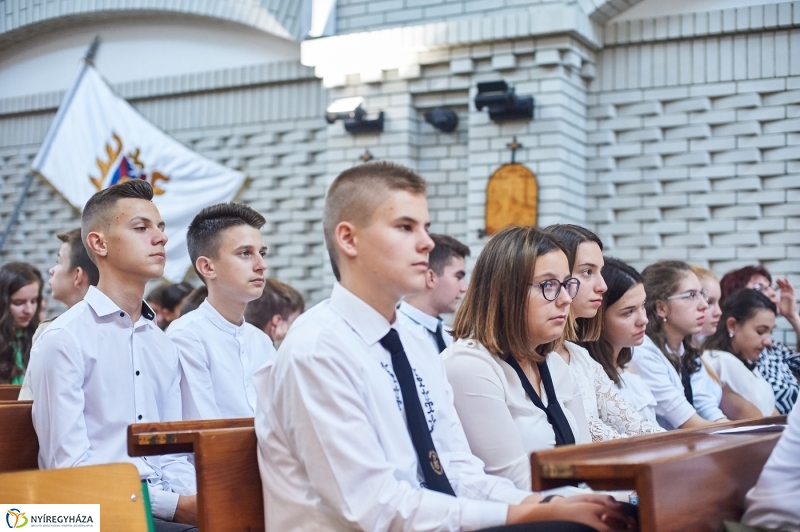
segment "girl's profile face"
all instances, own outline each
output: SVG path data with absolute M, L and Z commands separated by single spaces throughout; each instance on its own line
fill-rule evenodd
M 599 245 L 594 242 L 583 242 L 577 247 L 575 258 L 575 264 L 571 275 L 581 282 L 578 293 L 572 302 L 572 309 L 575 317 L 584 318 L 591 318 L 595 316 L 602 304 L 604 294 L 607 290 L 607 286 L 601 274 L 604 263 L 603 255 Z
M 702 336 L 711 336 L 716 331 L 722 312 L 720 308 L 719 301 L 721 295 L 721 291 L 719 282 L 712 278 L 704 278 L 701 282 L 703 289 L 708 290 L 708 300 L 707 298 L 708 307 L 705 311 L 704 316 L 704 321 L 701 332 Z
M 645 305 L 646 294 L 643 284 L 639 283 L 630 288 L 620 299 L 606 309 L 604 316 L 604 327 L 603 334 L 616 352 L 624 348 L 641 345 L 644 339 L 646 328 L 648 321 Z

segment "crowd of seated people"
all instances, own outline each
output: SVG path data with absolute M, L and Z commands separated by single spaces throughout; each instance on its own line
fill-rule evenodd
M 157 531 L 192 531 L 198 519 L 193 459 L 184 455 L 137 458 L 127 456 L 126 430 L 131 423 L 254 417 L 267 530 L 425 530 L 598 531 L 631 530 L 637 526 L 625 507 L 609 496 L 587 491 L 577 495 L 532 493 L 530 453 L 559 446 L 591 443 L 789 413 L 789 425 L 748 499 L 747 523 L 778 530 L 800 530 L 800 511 L 784 491 L 800 488 L 800 414 L 792 410 L 799 392 L 800 355 L 770 337 L 780 315 L 800 334 L 800 320 L 793 285 L 758 266 L 729 272 L 719 282 L 710 270 L 676 260 L 659 260 L 640 271 L 605 253 L 601 238 L 577 225 L 506 228 L 487 240 L 467 277 L 468 246 L 447 235 L 430 234 L 425 180 L 410 169 L 389 163 L 369 163 L 343 171 L 329 188 L 323 216 L 323 233 L 337 282 L 328 298 L 307 311 L 300 292 L 267 276 L 264 216 L 244 205 L 227 202 L 202 209 L 187 229 L 187 247 L 200 284 L 161 284 L 144 296 L 147 285 L 163 277 L 167 236 L 149 183 L 129 180 L 94 194 L 84 208 L 80 228 L 57 236 L 62 242 L 48 281 L 52 297 L 69 307 L 61 316 L 41 321 L 43 278 L 34 266 L 13 261 L 0 267 L 0 383 L 21 384 L 20 399 L 33 400 L 32 420 L 39 440 L 39 467 L 46 469 L 125 461 L 134 464 L 147 484 Z

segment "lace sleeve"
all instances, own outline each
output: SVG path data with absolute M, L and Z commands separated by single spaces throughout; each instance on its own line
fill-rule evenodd
M 626 436 L 633 436 L 660 432 L 664 432 L 663 428 L 643 416 L 631 407 L 618 390 L 614 383 L 608 376 L 599 364 L 593 364 L 593 377 L 597 401 L 599 418 L 605 425 Z

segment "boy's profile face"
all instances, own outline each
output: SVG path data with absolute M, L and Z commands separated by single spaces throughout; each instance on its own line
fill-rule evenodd
M 58 252 L 56 264 L 49 269 L 50 278 L 47 282 L 51 288 L 53 298 L 59 301 L 65 302 L 71 299 L 74 293 L 78 291 L 75 285 L 76 275 L 75 270 L 71 268 L 70 259 L 70 253 L 71 249 L 69 243 L 63 241 Z
M 259 298 L 263 294 L 267 265 L 265 259 L 267 248 L 259 229 L 246 225 L 240 225 L 224 229 L 218 236 L 219 245 L 216 256 L 212 258 L 207 258 L 213 271 L 210 275 L 203 274 L 210 279 L 214 279 L 215 284 L 228 296 L 239 301 L 248 302 Z
M 438 275 L 431 270 L 429 274 L 429 285 L 433 285 L 431 296 L 435 307 L 438 308 L 440 313 L 454 313 L 467 289 L 465 259 L 459 256 L 452 256 L 443 268 L 442 275 Z
M 368 225 L 354 228 L 354 242 L 357 252 L 356 260 L 363 271 L 369 272 L 371 278 L 379 281 L 384 288 L 394 293 L 398 298 L 424 290 L 426 274 L 428 270 L 428 255 L 435 245 L 428 234 L 430 221 L 426 198 L 422 195 L 400 190 L 391 192 L 385 200 L 375 210 Z
M 156 206 L 150 201 L 131 198 L 124 198 L 117 201 L 109 215 L 109 223 L 106 231 L 97 231 L 103 234 L 106 245 L 105 262 L 119 272 L 149 280 L 162 277 L 165 265 L 165 245 L 168 239 L 164 232 L 165 225 Z

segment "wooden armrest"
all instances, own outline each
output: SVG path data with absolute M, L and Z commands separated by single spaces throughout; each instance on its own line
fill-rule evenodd
M 200 420 L 154 423 L 131 424 L 128 428 L 128 456 L 147 456 L 180 453 L 189 453 L 194 452 L 194 444 L 196 440 L 196 434 L 201 431 L 230 429 L 235 428 L 254 428 L 254 418 L 234 418 L 232 419 L 210 420 Z

